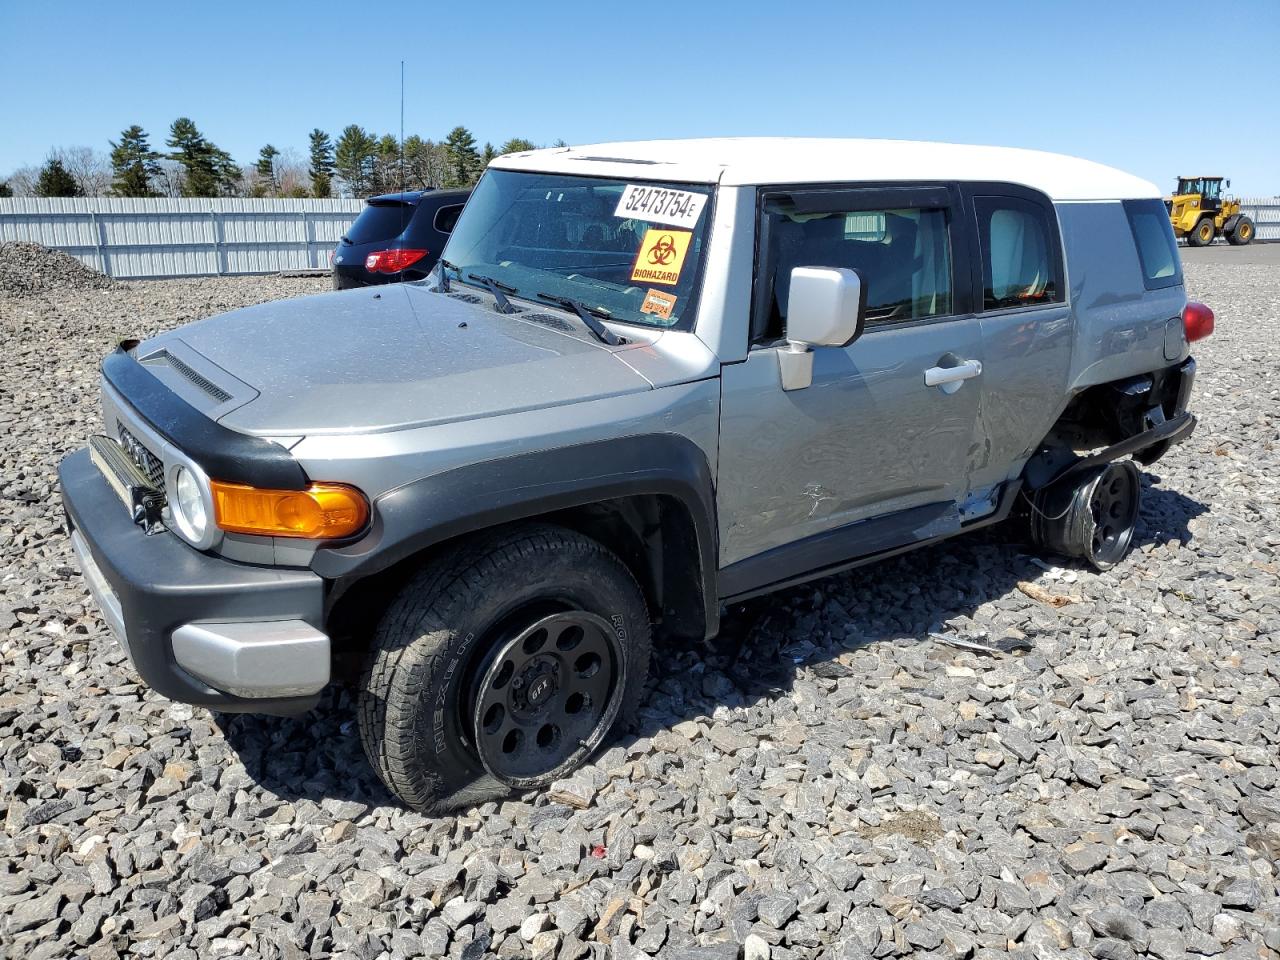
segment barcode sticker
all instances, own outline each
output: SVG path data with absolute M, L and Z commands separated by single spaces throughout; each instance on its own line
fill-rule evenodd
M 695 227 L 707 198 L 704 194 L 661 187 L 630 184 L 625 187 L 614 213 L 616 217 L 642 220 L 646 222 L 668 224 L 689 228 Z

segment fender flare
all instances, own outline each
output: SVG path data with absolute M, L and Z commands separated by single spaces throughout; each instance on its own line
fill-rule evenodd
M 351 585 L 446 540 L 500 525 L 607 500 L 642 495 L 668 495 L 678 500 L 689 513 L 696 535 L 704 613 L 709 636 L 717 629 L 719 614 L 717 583 L 718 545 L 714 485 L 709 462 L 700 447 L 681 435 L 663 433 L 630 436 L 532 452 L 472 464 L 415 480 L 384 494 L 374 503 L 372 528 L 355 543 L 317 551 L 311 564 L 313 571 L 332 583 L 331 602 Z
M 1232 215 L 1225 220 L 1223 224 L 1222 231 L 1223 235 L 1228 235 L 1234 230 L 1236 223 L 1245 215 L 1242 213 L 1238 213 Z

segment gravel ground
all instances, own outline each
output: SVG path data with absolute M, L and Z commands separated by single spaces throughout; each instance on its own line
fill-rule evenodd
M 1189 286 L 1219 312 L 1218 335 L 1199 348 L 1198 433 L 1148 472 L 1136 552 L 1111 574 L 1043 565 L 997 536 L 959 541 L 775 596 L 733 613 L 724 639 L 712 648 L 662 649 L 640 728 L 549 793 L 433 820 L 396 806 L 363 760 L 345 692 L 304 719 L 225 718 L 163 700 L 143 689 L 91 607 L 60 526 L 54 466 L 95 427 L 97 362 L 118 334 L 137 334 L 258 300 L 321 290 L 325 280 L 239 279 L 136 283 L 0 299 L 4 362 L 0 376 L 0 953 L 32 960 L 48 957 L 530 957 L 983 957 L 1266 957 L 1280 953 L 1280 760 L 1280 385 L 1280 274 L 1274 267 L 1189 264 Z M 988 658 L 930 640 L 930 631 L 1028 639 L 1030 653 Z

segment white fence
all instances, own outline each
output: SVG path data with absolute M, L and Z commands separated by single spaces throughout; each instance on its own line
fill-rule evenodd
M 268 273 L 329 268 L 329 254 L 364 205 L 363 200 L 47 198 L 0 198 L 0 241 L 28 240 L 66 251 L 96 269 L 114 277 L 137 278 Z M 1243 209 L 1256 223 L 1258 240 L 1280 240 L 1280 198 L 1242 198 Z
M 1257 229 L 1256 236 L 1258 240 L 1275 240 L 1280 241 L 1280 196 L 1270 198 L 1240 198 L 1242 212 L 1250 217 L 1254 222 Z
M 27 240 L 66 251 L 88 265 L 114 277 L 137 278 L 268 273 L 329 267 L 329 253 L 365 204 L 362 200 L 314 199 L 190 199 L 60 198 L 0 198 L 0 241 Z

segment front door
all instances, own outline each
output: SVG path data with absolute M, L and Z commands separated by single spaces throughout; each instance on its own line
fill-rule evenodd
M 896 536 L 910 541 L 950 531 L 960 523 L 956 506 L 969 492 L 970 465 L 982 443 L 978 427 L 983 382 L 981 329 L 970 300 L 968 251 L 960 230 L 958 192 L 945 186 L 776 192 L 763 197 L 752 326 L 754 342 L 745 362 L 724 366 L 718 494 L 722 569 L 726 574 L 726 595 L 740 592 L 762 576 L 783 580 L 810 556 L 816 568 L 827 565 L 832 545 L 843 535 L 849 556 L 881 549 Z M 867 289 L 867 320 L 864 334 L 848 347 L 815 349 L 812 386 L 784 392 L 778 375 L 777 346 L 785 337 L 790 270 L 798 265 L 857 268 Z M 893 529 L 895 520 L 914 527 Z

